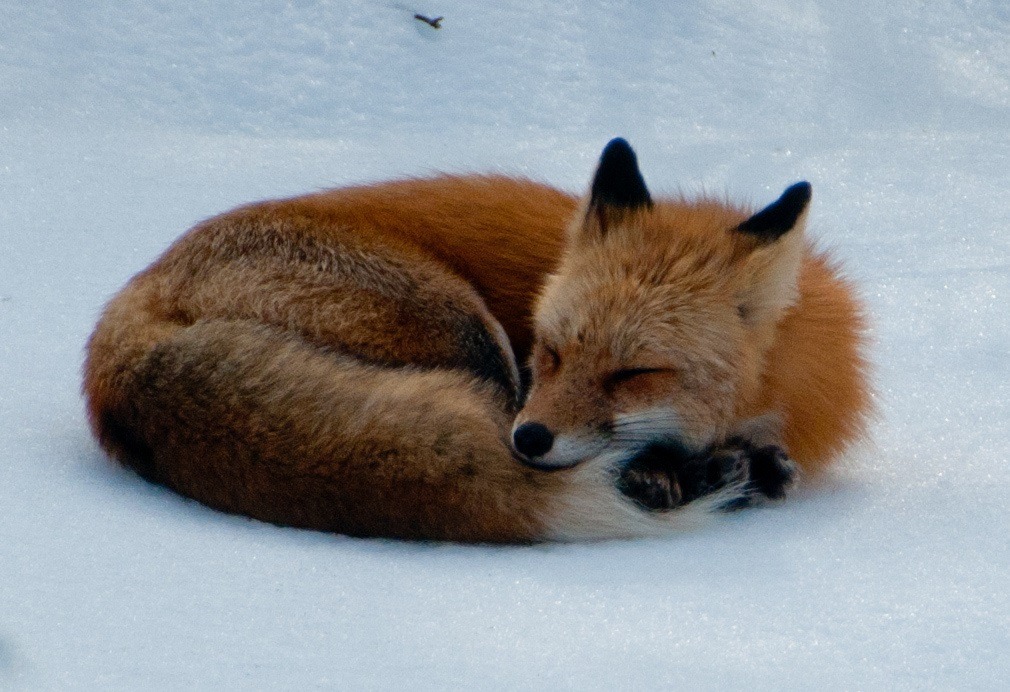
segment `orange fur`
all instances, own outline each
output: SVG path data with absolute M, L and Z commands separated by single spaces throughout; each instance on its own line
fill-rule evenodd
M 779 422 L 773 438 L 808 472 L 818 472 L 862 434 L 870 404 L 864 348 L 864 316 L 852 290 L 828 258 L 803 240 L 802 218 L 796 231 L 766 247 L 733 230 L 751 214 L 745 209 L 711 201 L 666 200 L 647 211 L 624 215 L 602 238 L 592 221 L 575 223 L 572 245 L 541 294 L 537 312 L 534 386 L 515 426 L 537 420 L 576 450 L 574 457 L 555 461 L 561 466 L 578 460 L 578 450 L 596 450 L 613 438 L 613 421 L 661 408 L 678 418 L 665 433 L 698 450 L 738 432 L 759 416 Z M 608 378 L 625 369 L 657 370 L 608 387 Z M 543 354 L 545 345 L 560 356 L 561 368 L 550 365 Z
M 638 215 L 602 244 L 573 235 L 568 224 L 584 217 L 577 198 L 541 184 L 497 176 L 443 176 L 355 187 L 248 205 L 198 224 L 110 301 L 88 344 L 83 387 L 92 428 L 105 449 L 146 477 L 216 508 L 282 524 L 355 534 L 489 541 L 641 535 L 682 523 L 690 512 L 646 513 L 615 489 L 613 460 L 604 455 L 574 469 L 547 474 L 522 465 L 509 447 L 510 425 L 523 395 L 517 364 L 528 360 L 536 323 L 541 341 L 576 322 L 599 348 L 585 372 L 598 374 L 642 347 L 683 354 L 685 378 L 696 364 L 718 361 L 740 381 L 731 390 L 709 389 L 701 370 L 695 381 L 646 378 L 619 393 L 628 402 L 690 390 L 688 409 L 720 436 L 741 420 L 774 411 L 785 419 L 784 443 L 806 463 L 820 465 L 859 433 L 865 407 L 859 311 L 848 287 L 821 257 L 805 249 L 796 304 L 780 318 L 749 331 L 727 316 L 720 300 L 733 302 L 741 266 L 756 276 L 776 271 L 776 262 L 747 264 L 761 251 L 718 238 L 747 215 L 740 210 L 711 203 L 663 202 L 645 224 Z M 568 419 L 604 417 L 614 410 L 588 381 L 571 381 L 548 397 L 549 377 L 539 377 L 524 416 L 534 407 Z M 648 299 L 631 313 L 625 303 L 643 298 L 621 275 L 643 272 L 661 282 L 698 266 L 711 278 L 682 284 L 679 295 Z M 584 270 L 615 279 L 590 297 L 557 288 Z M 752 339 L 755 348 L 728 348 L 720 341 L 728 331 L 738 343 Z M 685 316 L 671 324 L 655 317 L 670 308 Z M 534 317 L 534 305 L 550 272 L 553 277 Z

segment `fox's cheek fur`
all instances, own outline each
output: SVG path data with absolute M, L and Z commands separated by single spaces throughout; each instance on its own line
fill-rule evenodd
M 716 368 L 708 369 L 696 368 L 689 370 L 645 375 L 623 384 L 614 392 L 613 445 L 633 449 L 657 442 L 675 442 L 692 451 L 698 451 L 724 437 L 734 414 L 732 403 L 738 388 L 732 373 Z

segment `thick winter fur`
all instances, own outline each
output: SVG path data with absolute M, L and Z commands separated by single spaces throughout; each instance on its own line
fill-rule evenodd
M 861 316 L 849 288 L 826 259 L 813 251 L 797 232 L 766 245 L 733 229 L 748 217 L 747 211 L 715 202 L 660 201 L 646 209 L 588 211 L 576 198 L 538 183 L 495 176 L 442 176 L 342 189 L 243 207 L 197 225 L 110 301 L 88 344 L 83 385 L 92 427 L 104 448 L 145 477 L 213 507 L 281 524 L 353 534 L 476 541 L 518 541 L 632 536 L 668 530 L 742 492 L 743 479 L 729 479 L 722 489 L 672 512 L 648 512 L 617 489 L 619 469 L 648 439 L 667 440 L 673 431 L 697 447 L 718 442 L 745 421 L 770 412 L 783 423 L 782 442 L 793 456 L 813 468 L 826 462 L 858 434 L 867 403 L 860 350 Z M 576 357 L 573 344 L 593 344 L 593 373 L 603 376 L 649 353 L 678 373 L 635 377 L 610 391 L 612 401 L 600 404 L 601 382 L 535 370 L 538 380 L 524 415 L 552 422 L 559 430 L 582 430 L 609 416 L 611 445 L 597 434 L 571 469 L 547 472 L 534 468 L 509 446 L 513 420 L 523 397 L 518 367 L 531 352 L 536 301 L 537 344 L 555 344 L 565 359 Z
M 591 195 L 569 226 L 567 248 L 540 295 L 535 312 L 534 385 L 513 429 L 514 445 L 538 468 L 567 468 L 605 451 L 631 458 L 644 447 L 661 443 L 689 459 L 750 428 L 747 436 L 784 449 L 807 470 L 818 470 L 862 432 L 869 403 L 862 346 L 864 319 L 850 287 L 826 256 L 814 249 L 804 235 L 811 190 L 808 183 L 798 183 L 758 214 L 714 200 L 652 202 L 628 143 L 615 139 L 604 152 Z M 614 170 L 624 171 L 619 195 L 598 192 L 598 183 L 615 178 Z

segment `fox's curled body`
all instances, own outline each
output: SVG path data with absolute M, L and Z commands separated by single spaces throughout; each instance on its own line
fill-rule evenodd
M 556 340 L 573 310 L 589 315 L 621 309 L 619 293 L 634 279 L 618 278 L 613 299 L 579 304 L 578 290 L 565 288 L 565 275 L 589 271 L 579 263 L 612 263 L 597 270 L 620 274 L 627 263 L 690 263 L 689 253 L 708 257 L 726 273 L 753 274 L 731 234 L 749 216 L 744 210 L 715 202 L 660 201 L 640 215 L 659 218 L 668 240 L 662 243 L 631 211 L 574 197 L 538 183 L 496 176 L 444 176 L 355 187 L 246 206 L 200 223 L 111 300 L 87 346 L 84 387 L 92 427 L 104 448 L 144 476 L 213 507 L 280 524 L 353 534 L 479 541 L 518 541 L 642 535 L 675 526 L 734 491 L 732 487 L 671 512 L 647 512 L 615 487 L 615 471 L 629 449 L 603 447 L 571 467 L 549 473 L 520 462 L 509 441 L 524 394 L 518 365 L 539 348 L 541 331 Z M 781 306 L 763 305 L 780 297 L 762 294 L 753 306 L 733 305 L 732 312 L 774 310 L 759 324 L 732 328 L 755 346 L 724 366 L 742 373 L 729 390 L 693 391 L 691 395 L 718 408 L 708 434 L 692 433 L 697 444 L 715 443 L 738 423 L 771 413 L 783 421 L 781 444 L 807 469 L 823 464 L 859 434 L 867 404 L 861 349 L 861 315 L 850 289 L 828 262 L 800 238 L 795 280 Z M 564 378 L 533 365 L 534 390 L 520 418 L 568 404 L 550 383 Z M 690 369 L 692 348 L 708 348 L 704 310 L 684 323 L 677 347 Z M 647 374 L 621 386 L 624 399 L 653 396 L 634 388 L 661 388 L 666 380 Z M 615 226 L 598 243 L 578 238 L 589 218 Z M 613 417 L 635 413 L 615 394 Z M 569 396 L 593 400 L 597 393 L 571 390 Z M 617 226 L 640 237 L 621 242 Z M 597 429 L 613 437 L 613 419 Z M 704 387 L 704 377 L 681 386 Z M 706 232 L 717 240 L 697 241 Z

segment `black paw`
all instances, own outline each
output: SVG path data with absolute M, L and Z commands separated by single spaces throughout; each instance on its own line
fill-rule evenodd
M 617 480 L 618 489 L 645 509 L 654 511 L 669 510 L 682 504 L 683 495 L 677 476 L 668 465 L 645 456 L 639 456 L 623 469 Z
M 712 450 L 707 460 L 701 462 L 704 472 L 704 480 L 697 484 L 696 491 L 703 495 L 730 485 L 739 485 L 739 493 L 723 505 L 722 509 L 729 511 L 751 506 L 767 499 L 783 499 L 798 480 L 798 468 L 782 448 L 776 445 L 756 445 L 742 438 L 732 438 L 722 445 Z
M 622 471 L 617 480 L 617 487 L 626 495 L 648 510 L 668 510 L 731 487 L 738 490 L 719 507 L 727 512 L 754 505 L 765 499 L 782 499 L 797 480 L 797 467 L 780 447 L 773 445 L 756 445 L 742 438 L 733 438 L 698 455 L 687 455 L 680 446 L 652 445 L 634 458 Z

